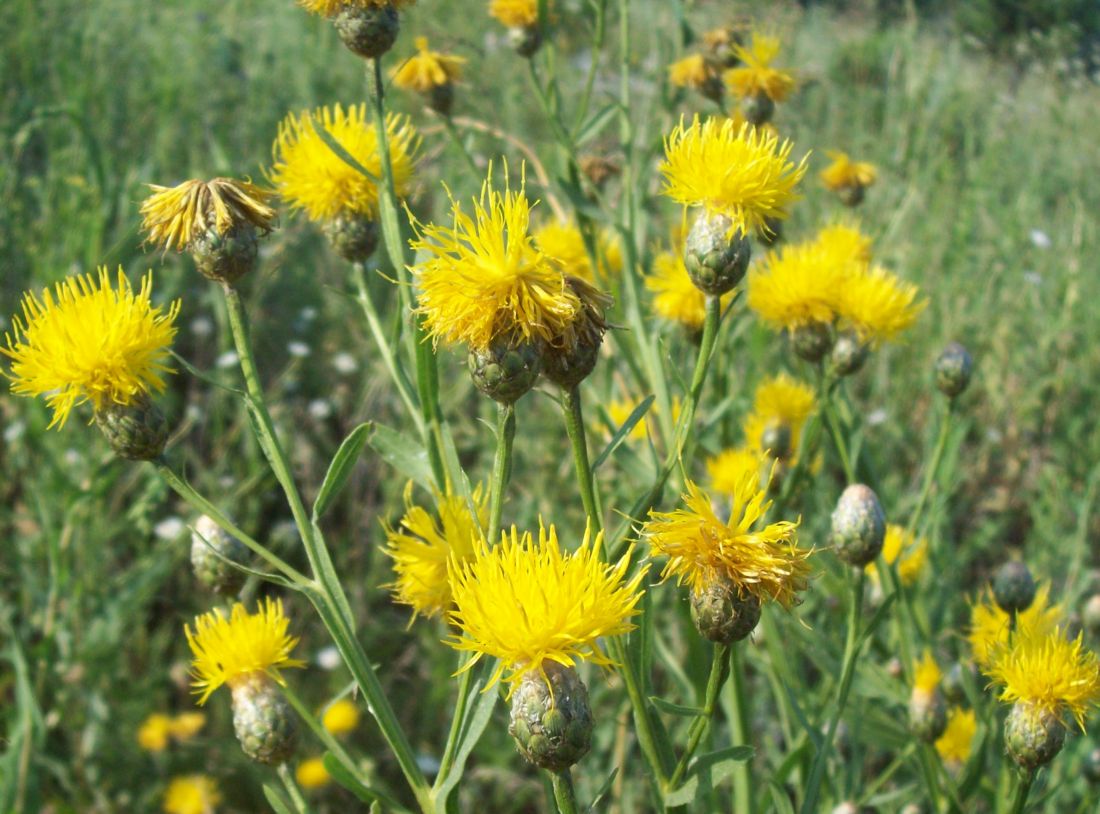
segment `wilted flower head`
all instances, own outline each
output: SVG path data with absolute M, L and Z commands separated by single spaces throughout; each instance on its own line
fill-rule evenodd
M 268 204 L 271 193 L 249 182 L 219 177 L 210 181 L 190 180 L 173 187 L 167 187 L 149 184 L 154 193 L 143 201 L 140 210 L 143 217 L 142 229 L 147 233 L 146 240 L 165 249 L 186 250 L 194 239 L 211 230 L 222 236 L 239 225 L 248 224 L 264 232 L 270 231 L 276 219 L 276 212 Z
M 394 84 L 401 88 L 427 93 L 438 87 L 455 83 L 461 77 L 462 65 L 466 62 L 465 58 L 445 54 L 431 50 L 426 37 L 416 37 L 415 43 L 418 53 L 396 66 L 391 72 Z
M 852 161 L 846 153 L 837 151 L 826 151 L 826 155 L 832 160 L 831 165 L 821 172 L 820 177 L 825 186 L 829 189 L 835 191 L 850 187 L 867 187 L 873 184 L 877 177 L 877 171 L 873 163 Z
M 334 16 L 343 9 L 357 9 L 391 7 L 397 9 L 414 4 L 417 0 L 298 0 L 299 4 L 309 12 L 328 18 Z
M 780 51 L 780 43 L 778 38 L 754 33 L 749 48 L 739 45 L 734 46 L 734 52 L 743 64 L 728 70 L 725 75 L 726 82 L 731 91 L 739 98 L 762 95 L 776 102 L 783 101 L 795 86 L 794 78 L 788 73 L 771 65 Z

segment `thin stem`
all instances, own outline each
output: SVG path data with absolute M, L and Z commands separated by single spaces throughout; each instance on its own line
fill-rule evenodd
M 835 410 L 832 399 L 832 387 L 827 381 L 824 387 L 822 408 L 825 416 L 825 420 L 839 457 L 848 483 L 855 483 L 857 480 L 851 460 L 846 441 Z
M 460 672 L 457 700 L 443 754 L 437 774 L 437 785 L 448 777 L 457 755 L 457 749 L 461 739 L 462 726 L 468 706 L 470 689 L 476 669 L 467 669 Z M 460 656 L 459 661 L 460 666 L 464 663 L 465 658 Z
M 580 810 L 576 800 L 576 796 L 570 769 L 567 768 L 559 772 L 548 772 L 552 783 L 555 800 L 559 814 L 579 814 Z
M 713 648 L 712 663 L 704 698 L 703 713 L 694 718 L 689 729 L 689 737 L 687 745 L 667 783 L 669 789 L 677 788 L 713 716 L 719 692 L 729 674 L 730 655 L 731 649 L 729 645 L 717 644 Z M 748 811 L 739 807 L 737 811 Z
M 596 498 L 594 476 L 588 455 L 586 433 L 583 417 L 581 397 L 579 385 L 563 390 L 562 406 L 567 430 L 571 442 L 577 478 L 582 500 L 591 532 L 595 534 L 602 532 L 603 526 Z
M 748 746 L 750 742 L 750 718 L 747 700 L 743 654 L 739 648 L 733 647 L 730 654 L 730 681 L 733 697 L 731 728 L 733 746 Z M 753 812 L 754 793 L 751 761 L 738 761 L 735 766 L 732 780 L 735 800 L 734 811 Z
M 658 738 L 649 703 L 642 690 L 641 679 L 623 641 L 618 637 L 613 637 L 608 643 L 608 648 L 614 661 L 618 662 L 633 712 L 638 743 L 659 788 L 665 788 L 671 759 L 667 747 L 663 750 L 659 747 L 665 743 L 664 739 Z
M 490 490 L 490 513 L 487 538 L 490 544 L 495 544 L 500 534 L 504 492 L 510 476 L 513 444 L 516 426 L 514 404 L 498 404 L 498 417 L 496 447 Z
M 1020 777 L 1018 781 L 1010 814 L 1023 814 L 1035 777 L 1035 772 L 1026 772 Z
M 284 762 L 278 765 L 277 772 L 296 810 L 300 814 L 308 814 L 309 808 L 289 769 L 288 764 Z
M 908 536 L 914 535 L 919 527 L 920 519 L 937 477 L 939 468 L 950 432 L 951 424 L 954 413 L 954 401 L 949 401 L 947 410 L 942 421 L 932 458 L 929 464 L 917 503 L 911 515 L 907 528 Z

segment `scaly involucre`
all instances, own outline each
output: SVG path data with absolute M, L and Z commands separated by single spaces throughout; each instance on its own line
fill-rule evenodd
M 413 222 L 417 235 L 410 245 L 429 257 L 412 269 L 419 292 L 419 311 L 424 317 L 424 325 L 433 340 L 448 344 L 465 343 L 475 350 L 484 350 L 499 336 L 553 344 L 570 335 L 568 330 L 582 305 L 556 264 L 535 246 L 528 231 L 531 205 L 522 186 L 517 192 L 509 188 L 506 168 L 504 192 L 493 188 L 491 166 L 479 199 L 474 201 L 472 218 L 452 197 L 453 227 Z
M 853 162 L 846 153 L 837 151 L 826 151 L 826 155 L 833 161 L 820 175 L 822 181 L 828 189 L 836 191 L 848 187 L 856 186 L 867 187 L 874 183 L 877 177 L 877 170 L 873 164 L 866 162 Z
M 12 360 L 8 377 L 12 392 L 26 397 L 44 395 L 54 414 L 49 426 L 63 426 L 74 407 L 89 401 L 97 411 L 110 404 L 129 405 L 145 394 L 164 391 L 163 374 L 174 371 L 166 364 L 176 330 L 174 323 L 181 305 L 178 300 L 164 308 L 151 303 L 152 271 L 142 278 L 141 288 L 135 293 L 120 267 L 116 287 L 112 287 L 106 267 L 101 267 L 96 275 L 72 276 L 37 295 L 27 291 L 22 302 L 22 317 L 13 317 L 11 332 L 5 334 L 6 344 L 0 351 Z
M 798 593 L 808 588 L 810 550 L 798 548 L 796 542 L 798 522 L 780 521 L 752 530 L 772 504 L 766 500 L 767 484 L 761 484 L 757 473 L 745 472 L 732 493 L 730 521 L 726 524 L 715 515 L 709 496 L 691 481 L 687 481 L 687 493 L 682 498 L 687 507 L 666 513 L 651 511 L 643 530 L 649 541 L 652 556 L 665 556 L 669 558 L 662 573 L 662 578 L 677 577 L 679 584 L 689 586 L 698 594 L 723 577 L 735 586 L 742 595 L 751 594 L 762 602 L 775 601 L 788 608 L 798 602 Z
M 862 341 L 875 344 L 892 339 L 912 325 L 927 306 L 927 300 L 918 300 L 919 290 L 916 285 L 901 280 L 890 272 L 880 267 L 873 267 L 860 274 L 852 275 L 840 292 L 838 313 L 843 323 L 854 329 Z
M 971 608 L 971 621 L 968 636 L 974 661 L 988 674 L 995 654 L 1009 639 L 1012 628 L 1010 615 L 999 607 L 988 588 Z M 1057 629 L 1062 619 L 1062 607 L 1049 605 L 1049 586 L 1044 585 L 1039 588 L 1031 605 L 1024 611 L 1017 614 L 1017 627 L 1034 635 L 1044 635 Z
M 198 702 L 201 706 L 215 690 L 227 682 L 232 688 L 238 681 L 262 672 L 282 685 L 286 685 L 279 669 L 305 666 L 304 662 L 289 657 L 299 639 L 287 635 L 288 619 L 284 616 L 281 600 L 267 599 L 260 603 L 256 613 L 250 615 L 241 603 L 234 603 L 228 619 L 219 608 L 195 618 L 195 632 L 185 625 L 185 634 L 193 654 L 191 674 L 193 690 L 199 697 Z
M 387 586 L 391 591 L 395 601 L 412 607 L 415 615 L 438 616 L 453 605 L 447 565 L 452 558 L 462 563 L 473 557 L 477 543 L 482 541 L 487 518 L 487 501 L 479 485 L 471 495 L 478 515 L 474 518 L 463 496 L 434 493 L 438 516 L 412 502 L 412 485 L 410 481 L 405 490 L 406 511 L 397 530 L 384 524 L 387 543 L 385 553 L 392 559 L 396 580 Z
M 338 104 L 298 115 L 291 114 L 281 123 L 273 151 L 274 163 L 268 175 L 281 197 L 295 209 L 303 210 L 314 222 L 326 222 L 345 214 L 356 214 L 375 219 L 378 213 L 378 192 L 376 181 L 382 177 L 381 159 L 374 127 L 368 118 L 365 104 L 345 108 Z M 402 199 L 407 196 L 415 166 L 415 157 L 421 140 L 407 117 L 390 114 L 386 118 L 387 139 L 396 194 Z M 321 136 L 322 131 L 366 171 L 368 175 L 346 161 Z
M 806 157 L 797 166 L 789 160 L 793 144 L 789 141 L 780 142 L 777 135 L 745 124 L 738 130 L 730 119 L 711 118 L 702 123 L 697 115 L 688 127 L 682 120 L 665 141 L 666 160 L 659 168 L 665 180 L 664 194 L 685 206 L 701 205 L 713 214 L 725 215 L 743 233 L 766 228 L 767 219 L 785 219 L 788 215 L 788 206 L 799 198 L 794 189 L 806 170 Z
M 345 8 L 379 8 L 389 6 L 397 9 L 414 4 L 417 0 L 298 0 L 299 4 L 309 12 L 326 17 L 332 17 Z
M 783 70 L 772 67 L 772 63 L 778 55 L 780 47 L 778 38 L 754 33 L 750 49 L 740 45 L 734 46 L 734 52 L 743 64 L 728 70 L 724 76 L 727 85 L 733 94 L 739 98 L 764 95 L 777 102 L 784 101 L 796 84 L 793 76 Z
M 504 25 L 515 28 L 522 28 L 534 26 L 538 20 L 538 0 L 490 0 L 489 7 L 489 14 Z M 550 0 L 547 7 L 551 7 L 554 3 Z
M 752 411 L 744 418 L 743 429 L 746 443 L 760 452 L 767 452 L 762 438 L 769 427 L 779 425 L 789 430 L 791 459 L 796 460 L 803 427 L 807 419 L 816 410 L 816 396 L 813 388 L 783 372 L 762 381 L 755 390 Z
M 606 667 L 613 663 L 598 646 L 598 639 L 623 634 L 635 628 L 629 620 L 639 612 L 636 607 L 642 595 L 641 583 L 648 569 L 642 566 L 629 580 L 630 552 L 613 565 L 601 560 L 602 533 L 593 537 L 587 531 L 581 546 L 571 553 L 561 551 L 554 526 L 540 528 L 537 545 L 529 532 L 504 532 L 499 546 L 479 545 L 475 558 L 464 563 L 452 557 L 450 571 L 455 607 L 448 620 L 461 631 L 445 641 L 453 648 L 474 654 L 461 669 L 468 670 L 484 656 L 501 659 L 486 689 L 503 679 L 513 690 L 518 680 L 532 670 L 542 671 L 544 660 L 571 667 L 583 659 Z
M 149 185 L 154 194 L 145 199 L 140 208 L 143 219 L 142 228 L 147 234 L 146 241 L 166 249 L 186 250 L 193 239 L 212 229 L 221 236 L 239 224 L 249 223 L 264 232 L 270 231 L 276 219 L 276 211 L 268 205 L 271 193 L 249 182 L 226 178 L 215 178 L 210 181 L 190 180 L 173 187 Z
M 694 285 L 687 271 L 681 251 L 664 251 L 654 257 L 652 273 L 645 278 L 646 288 L 653 293 L 653 310 L 664 319 L 681 324 L 692 331 L 701 329 L 705 320 L 705 295 Z
M 461 77 L 462 65 L 466 62 L 465 58 L 445 54 L 431 50 L 426 37 L 416 37 L 415 43 L 418 53 L 392 69 L 391 76 L 396 86 L 422 93 L 428 92 L 437 87 L 454 83 Z

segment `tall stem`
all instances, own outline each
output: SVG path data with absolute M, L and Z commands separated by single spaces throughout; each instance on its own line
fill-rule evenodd
M 578 484 L 589 527 L 593 535 L 602 532 L 603 526 L 596 497 L 594 476 L 588 455 L 586 433 L 583 417 L 581 397 L 579 385 L 563 390 L 562 407 L 567 431 L 571 442 Z
M 1009 814 L 1022 814 L 1025 810 L 1030 791 L 1035 778 L 1035 774 L 1032 770 L 1023 774 L 1018 781 L 1011 809 Z
M 516 427 L 514 404 L 498 404 L 498 417 L 496 447 L 490 489 L 490 512 L 487 538 L 490 545 L 495 544 L 500 535 L 502 511 L 505 489 L 510 476 L 513 444 Z
M 549 772 L 553 788 L 555 800 L 559 814 L 579 814 L 580 810 L 578 806 L 570 769 L 567 768 L 559 772 Z
M 733 746 L 750 746 L 750 723 L 745 682 L 744 655 L 738 647 L 732 647 L 730 655 L 730 681 L 733 698 L 731 727 L 732 731 Z M 752 782 L 753 774 L 750 761 L 738 761 L 735 765 L 733 779 L 734 797 L 735 801 L 734 810 L 748 812 L 753 811 L 754 793 Z
M 289 769 L 288 764 L 284 762 L 278 765 L 277 772 L 296 810 L 300 814 L 307 814 L 310 810 L 294 778 Z
M 925 477 L 917 503 L 911 515 L 907 529 L 910 536 L 914 535 L 919 527 L 922 514 L 934 484 L 937 478 L 939 468 L 950 432 L 951 424 L 954 413 L 954 401 L 950 400 L 948 404 L 948 408 L 942 420 L 932 458 L 925 473 Z
M 716 706 L 718 694 L 729 673 L 730 645 L 716 644 L 713 649 L 712 663 L 705 694 L 702 714 L 694 718 L 689 729 L 689 738 L 686 748 L 668 782 L 668 789 L 676 789 L 683 777 L 686 769 L 711 721 Z M 737 811 L 748 810 L 737 807 Z

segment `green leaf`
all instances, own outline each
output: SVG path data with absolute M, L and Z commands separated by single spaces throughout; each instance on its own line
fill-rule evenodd
M 313 507 L 313 519 L 315 523 L 328 510 L 336 496 L 340 493 L 346 484 L 360 455 L 369 440 L 372 428 L 371 422 L 359 424 L 353 429 L 341 444 L 330 464 Z
M 678 788 L 665 793 L 665 806 L 682 806 L 693 802 L 702 788 L 712 789 L 731 776 L 736 768 L 736 764 L 751 759 L 756 750 L 748 746 L 734 746 L 712 752 L 695 758 L 689 766 L 687 780 Z
M 268 803 L 276 814 L 297 814 L 293 808 L 287 803 L 281 791 L 269 783 L 263 783 L 263 791 Z
M 362 783 L 330 752 L 326 751 L 322 758 L 323 765 L 333 779 L 337 783 L 357 797 L 361 802 L 368 803 L 377 802 L 378 796 Z
M 601 133 L 616 117 L 620 109 L 618 104 L 613 103 L 608 105 L 595 113 L 582 125 L 575 139 L 576 146 L 581 146 Z
M 314 131 L 330 149 L 334 154 L 351 167 L 366 177 L 376 185 L 380 185 L 382 181 L 350 154 L 331 134 L 325 127 L 313 127 Z
M 776 814 L 796 814 L 786 790 L 773 780 L 769 780 L 768 787 L 772 797 L 774 808 Z
M 683 705 L 677 704 L 655 696 L 651 696 L 649 700 L 660 710 L 669 714 L 686 717 L 699 717 L 704 715 L 705 711 L 701 707 Z
M 435 809 L 438 814 L 444 814 L 447 809 L 447 802 L 451 792 L 463 775 L 467 759 L 476 745 L 491 719 L 499 694 L 495 691 L 483 692 L 485 676 L 491 668 L 492 664 L 485 664 L 478 679 L 471 682 L 467 698 L 467 716 L 463 723 L 459 742 L 455 749 L 454 759 L 446 777 L 438 780 L 435 789 Z
M 394 430 L 379 424 L 374 424 L 369 441 L 370 446 L 389 464 L 406 477 L 411 479 L 426 489 L 431 489 L 434 482 L 427 452 L 421 444 Z
M 611 772 L 596 793 L 592 801 L 587 808 L 588 814 L 596 814 L 601 811 L 606 810 L 600 804 L 609 791 L 618 773 L 618 768 L 616 767 Z
M 642 419 L 655 400 L 655 396 L 649 395 L 631 412 L 622 426 L 617 429 L 609 443 L 596 459 L 592 466 L 593 471 L 597 470 L 600 466 L 615 450 Z

